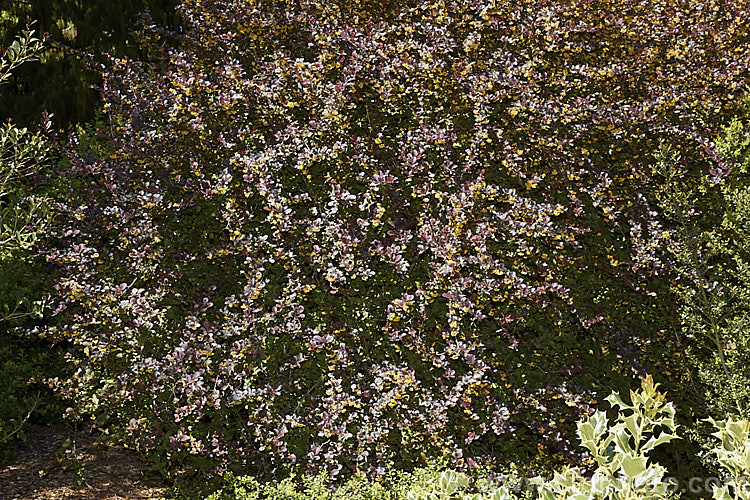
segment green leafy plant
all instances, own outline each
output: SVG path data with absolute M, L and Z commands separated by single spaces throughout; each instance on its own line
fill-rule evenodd
M 61 445 L 57 451 L 57 461 L 63 469 L 73 473 L 73 483 L 76 488 L 82 487 L 85 483 L 85 462 L 77 451 L 75 435 L 68 437 Z
M 30 195 L 27 180 L 31 175 L 38 173 L 47 160 L 49 149 L 47 134 L 51 126 L 50 116 L 46 116 L 39 130 L 31 133 L 27 128 L 19 128 L 8 122 L 0 126 L 0 267 L 4 272 L 7 267 L 24 260 L 40 234 L 50 222 L 50 216 L 44 200 Z M 42 48 L 42 43 L 28 26 L 17 39 L 0 53 L 0 85 L 6 83 L 14 69 L 26 62 L 33 61 Z M 42 303 L 17 294 L 12 301 L 7 301 L 9 291 L 5 288 L 14 281 L 8 278 L 0 285 L 0 322 L 18 319 L 38 311 Z M 6 277 L 12 274 L 3 272 Z
M 585 477 L 579 468 L 571 468 L 555 474 L 552 480 L 536 479 L 532 481 L 539 486 L 539 496 L 545 500 L 568 498 L 654 499 L 670 497 L 669 484 L 664 479 L 666 470 L 661 465 L 649 462 L 648 454 L 656 447 L 676 439 L 675 409 L 672 403 L 664 401 L 664 394 L 658 392 L 651 376 L 647 376 L 642 382 L 640 392 L 631 391 L 631 403 L 627 404 L 614 392 L 607 399 L 612 408 L 619 410 L 616 423 L 611 426 L 605 412 L 598 411 L 584 421 L 578 422 L 578 435 L 582 444 L 591 454 L 598 466 L 591 477 Z
M 35 195 L 33 176 L 41 173 L 49 161 L 50 148 L 47 136 L 50 128 L 50 117 L 46 116 L 36 133 L 7 123 L 0 125 L 0 402 L 0 448 L 11 440 L 24 437 L 24 429 L 28 422 L 37 417 L 47 419 L 59 409 L 51 400 L 41 381 L 53 374 L 62 363 L 61 351 L 51 349 L 32 333 L 18 332 L 15 328 L 21 326 L 34 326 L 46 306 L 44 277 L 45 271 L 34 249 L 41 235 L 51 222 L 45 199 Z M 34 60 L 42 48 L 42 41 L 35 37 L 29 25 L 8 47 L 0 49 L 0 85 L 7 83 L 12 71 L 24 63 Z
M 712 435 L 719 439 L 721 443 L 712 450 L 722 468 L 728 473 L 728 480 L 723 485 L 715 487 L 713 491 L 713 498 L 720 500 L 750 500 L 750 484 L 748 480 L 750 476 L 750 423 L 746 420 L 736 420 L 731 418 L 724 421 L 707 420 L 717 429 Z
M 41 50 L 43 45 L 40 39 L 36 38 L 33 31 L 29 29 L 31 23 L 29 23 L 24 31 L 7 47 L 0 48 L 0 83 L 6 82 L 10 76 L 13 70 L 25 62 L 31 61 L 35 61 L 37 55 Z
M 746 97 L 744 109 L 722 131 L 715 143 L 715 152 L 710 144 L 709 151 L 714 160 L 706 175 L 699 178 L 689 175 L 680 154 L 665 144 L 658 152 L 655 170 L 665 181 L 659 204 L 672 229 L 673 243 L 668 246 L 674 275 L 673 290 L 679 300 L 682 325 L 682 336 L 686 342 L 688 355 L 704 393 L 705 410 L 718 417 L 729 415 L 747 417 L 750 406 L 750 315 L 750 258 L 748 254 L 750 235 L 750 130 L 747 126 L 750 101 Z
M 631 391 L 631 404 L 625 403 L 618 394 L 613 392 L 607 399 L 612 408 L 619 411 L 614 425 L 603 411 L 597 411 L 589 417 L 578 422 L 578 434 L 582 446 L 588 450 L 597 466 L 592 475 L 587 475 L 578 467 L 566 468 L 549 479 L 537 477 L 530 481 L 537 487 L 537 496 L 543 500 L 574 499 L 579 500 L 596 498 L 605 499 L 662 499 L 671 497 L 670 484 L 665 479 L 666 468 L 649 460 L 649 453 L 657 447 L 680 438 L 676 435 L 675 410 L 672 402 L 665 402 L 664 394 L 659 393 L 651 375 L 642 380 L 640 392 Z M 408 500 L 509 500 L 515 497 L 504 485 L 484 494 L 464 492 L 469 482 L 468 476 L 453 471 L 446 471 L 434 486 L 410 492 Z
M 383 500 L 393 498 L 390 491 L 379 483 L 367 479 L 361 475 L 354 477 L 337 489 L 331 489 L 330 484 L 330 479 L 327 474 L 320 474 L 316 476 L 298 481 L 292 476 L 279 482 L 267 483 L 262 483 L 249 476 L 235 477 L 229 474 L 225 478 L 226 484 L 224 488 L 208 496 L 206 500 L 254 500 L 258 499 L 289 500 L 317 499 L 324 500 Z
M 412 487 L 406 496 L 406 500 L 511 500 L 516 497 L 504 486 L 498 487 L 489 492 L 466 492 L 470 482 L 470 478 L 465 474 L 450 470 L 444 472 L 437 481 L 428 486 L 421 486 Z
M 465 474 L 451 470 L 445 470 L 444 466 L 438 461 L 410 472 L 390 470 L 377 481 L 360 472 L 338 487 L 332 487 L 330 475 L 323 473 L 306 478 L 290 477 L 278 482 L 261 482 L 250 476 L 225 475 L 223 486 L 208 496 L 207 500 L 340 500 L 506 500 L 514 498 L 506 487 L 500 487 L 475 472 L 473 479 Z M 527 491 L 519 496 L 525 498 L 531 494 Z

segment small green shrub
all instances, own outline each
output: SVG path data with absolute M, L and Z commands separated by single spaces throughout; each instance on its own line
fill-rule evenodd
M 406 500 L 510 500 L 516 497 L 504 486 L 496 487 L 489 491 L 483 491 L 475 492 L 467 491 L 470 483 L 470 478 L 464 474 L 453 471 L 446 471 L 440 476 L 439 480 L 433 483 L 428 487 L 414 487 L 407 493 Z
M 678 438 L 674 420 L 675 410 L 672 404 L 664 402 L 664 394 L 658 392 L 650 375 L 642 380 L 641 392 L 631 392 L 631 404 L 625 403 L 618 394 L 612 393 L 607 399 L 613 409 L 619 409 L 616 424 L 610 426 L 605 412 L 599 411 L 584 421 L 578 422 L 578 433 L 582 446 L 589 450 L 598 466 L 591 477 L 585 477 L 577 467 L 556 474 L 550 482 L 537 477 L 533 482 L 539 486 L 540 497 L 545 500 L 561 498 L 601 498 L 624 499 L 628 498 L 657 499 L 670 497 L 669 484 L 664 480 L 666 469 L 657 463 L 649 463 L 648 454 L 656 447 Z
M 648 454 L 656 447 L 676 439 L 675 409 L 671 403 L 665 402 L 663 394 L 658 392 L 652 378 L 649 376 L 642 380 L 640 393 L 631 391 L 631 404 L 625 403 L 617 393 L 612 393 L 607 399 L 613 409 L 620 410 L 615 423 L 611 425 L 605 412 L 599 411 L 578 423 L 578 433 L 582 446 L 589 451 L 597 464 L 597 468 L 592 475 L 586 475 L 577 467 L 565 469 L 548 480 L 540 477 L 532 479 L 531 483 L 537 486 L 537 496 L 543 500 L 572 499 L 658 499 L 671 498 L 670 484 L 665 481 L 665 468 L 658 464 L 649 462 Z M 470 480 L 467 476 L 449 470 L 431 487 L 413 489 L 406 498 L 410 500 L 511 500 L 516 496 L 504 486 L 482 493 L 465 492 Z
M 394 498 L 389 491 L 377 482 L 369 481 L 360 475 L 354 477 L 338 489 L 334 490 L 330 489 L 328 475 L 324 473 L 310 478 L 305 478 L 300 485 L 292 476 L 276 483 L 262 483 L 251 477 L 246 476 L 240 477 L 227 476 L 228 484 L 224 489 L 209 496 L 207 500 L 254 500 L 258 499 L 279 500 L 300 500 L 304 499 L 335 500 L 384 500 Z
M 325 500 L 394 500 L 403 498 L 411 483 L 424 484 L 441 473 L 436 469 L 423 469 L 410 474 L 401 474 L 393 477 L 394 481 L 372 481 L 360 472 L 335 490 L 330 487 L 330 476 L 324 473 L 308 478 L 289 477 L 279 482 L 260 482 L 249 476 L 236 477 L 230 474 L 224 476 L 225 486 L 209 496 L 206 500 L 253 500 L 257 499 L 290 500 L 314 499 Z
M 746 420 L 735 420 L 730 418 L 725 421 L 719 421 L 709 420 L 717 430 L 713 435 L 721 441 L 720 445 L 714 448 L 712 452 L 717 458 L 720 465 L 728 475 L 727 480 L 722 486 L 713 489 L 713 498 L 723 500 L 750 500 L 750 484 L 748 480 L 750 476 L 750 423 Z
M 450 470 L 446 471 L 444 463 L 437 461 L 409 472 L 403 471 L 388 471 L 375 481 L 361 472 L 336 488 L 332 488 L 332 482 L 330 476 L 324 473 L 308 478 L 289 477 L 279 482 L 261 482 L 250 476 L 236 476 L 229 474 L 223 476 L 224 483 L 222 487 L 208 496 L 205 500 L 302 500 L 306 499 L 325 500 L 386 500 L 449 499 L 472 498 L 492 500 L 500 500 L 499 491 L 509 491 L 516 483 L 514 474 L 509 474 L 505 481 L 511 488 L 498 488 L 497 483 L 486 478 L 477 472 L 471 480 L 467 475 Z
M 29 195 L 26 180 L 32 175 L 38 173 L 47 158 L 49 147 L 46 135 L 51 126 L 50 120 L 45 116 L 43 127 L 35 133 L 25 128 L 16 127 L 10 122 L 0 125 L 0 258 L 7 257 L 14 251 L 27 250 L 31 247 L 49 219 L 45 216 L 46 208 L 44 202 Z M 42 48 L 42 42 L 34 36 L 34 32 L 27 28 L 11 45 L 3 50 L 0 56 L 0 85 L 7 83 L 13 71 L 25 62 L 34 61 Z M 19 311 L 15 308 L 9 313 L 0 309 L 0 320 L 18 317 Z
M 0 453 L 11 439 L 23 437 L 24 426 L 32 419 L 48 420 L 61 412 L 41 381 L 46 378 L 54 378 L 63 364 L 61 351 L 51 349 L 33 334 L 17 334 L 15 328 L 20 326 L 31 327 L 45 306 L 45 273 L 35 248 L 40 236 L 51 221 L 44 198 L 34 195 L 37 191 L 30 189 L 32 177 L 39 174 L 49 161 L 49 143 L 47 136 L 51 122 L 46 118 L 42 127 L 36 133 L 7 123 L 0 125 Z M 28 61 L 33 61 L 42 48 L 42 43 L 28 27 L 17 39 L 0 53 L 0 85 L 7 82 L 13 70 Z
M 715 152 L 709 147 L 713 165 L 700 180 L 685 174 L 683 157 L 666 146 L 659 151 L 655 171 L 663 176 L 664 184 L 660 203 L 664 215 L 672 228 L 673 244 L 668 246 L 674 274 L 673 291 L 679 300 L 683 337 L 696 380 L 700 385 L 705 408 L 695 408 L 696 412 L 704 411 L 718 418 L 730 415 L 748 418 L 750 405 L 750 336 L 748 328 L 750 305 L 750 262 L 748 255 L 750 230 L 750 101 L 747 97 L 739 114 L 722 131 L 715 143 Z

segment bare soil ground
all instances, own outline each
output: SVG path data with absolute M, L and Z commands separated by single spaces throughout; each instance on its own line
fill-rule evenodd
M 132 451 L 100 441 L 98 434 L 94 431 L 87 429 L 77 431 L 63 427 L 37 427 L 29 429 L 27 441 L 16 444 L 17 459 L 10 463 L 0 463 L 0 500 L 157 500 L 166 492 L 166 485 L 159 477 L 151 473 L 149 466 Z M 67 439 L 70 443 L 63 448 Z

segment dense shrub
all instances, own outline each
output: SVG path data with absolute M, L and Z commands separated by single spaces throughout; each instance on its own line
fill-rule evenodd
M 41 314 L 45 298 L 44 271 L 39 258 L 33 250 L 40 235 L 50 223 L 43 197 L 33 187 L 36 183 L 33 179 L 41 174 L 49 160 L 48 134 L 50 121 L 46 118 L 41 128 L 36 132 L 7 123 L 0 125 L 0 402 L 0 452 L 10 439 L 23 436 L 24 425 L 31 418 L 47 418 L 57 410 L 42 385 L 42 378 L 54 376 L 62 361 L 59 351 L 50 351 L 49 346 L 35 338 L 13 329 L 27 325 Z M 23 64 L 33 60 L 42 48 L 42 43 L 28 27 L 24 32 L 0 52 L 0 85 L 5 84 L 14 70 Z
M 675 288 L 681 304 L 682 333 L 688 340 L 688 352 L 698 381 L 703 389 L 712 416 L 719 419 L 731 414 L 747 418 L 750 414 L 750 337 L 748 333 L 750 306 L 750 261 L 748 257 L 750 233 L 750 131 L 747 127 L 750 98 L 745 98 L 745 108 L 721 131 L 714 147 L 712 168 L 700 179 L 690 179 L 681 173 L 679 154 L 666 150 L 661 151 L 657 168 L 666 181 L 660 198 L 663 211 L 674 229 L 675 243 L 669 249 L 676 272 Z
M 551 478 L 537 477 L 529 481 L 537 487 L 533 496 L 544 500 L 567 499 L 657 499 L 678 498 L 685 493 L 712 493 L 714 499 L 749 499 L 748 474 L 750 470 L 750 421 L 731 419 L 720 421 L 708 420 L 715 431 L 712 435 L 720 440 L 718 447 L 714 441 L 711 451 L 718 459 L 724 473 L 722 478 L 706 478 L 694 477 L 686 487 L 665 476 L 666 470 L 648 456 L 655 448 L 678 438 L 675 434 L 675 410 L 672 404 L 665 401 L 665 395 L 656 391 L 656 386 L 650 376 L 642 380 L 640 392 L 631 392 L 631 404 L 625 403 L 616 392 L 607 398 L 613 408 L 618 408 L 617 423 L 611 426 L 604 412 L 600 412 L 578 423 L 578 436 L 582 445 L 590 451 L 598 467 L 590 476 L 584 476 L 578 468 L 565 468 Z M 411 500 L 508 500 L 532 494 L 530 490 L 521 491 L 504 485 L 486 488 L 478 493 L 467 491 L 471 479 L 467 476 L 448 469 L 439 479 L 428 485 L 413 485 L 407 497 Z M 693 484 L 693 479 L 704 479 L 700 488 Z
M 46 330 L 50 337 L 75 343 L 74 376 L 59 387 L 80 411 L 107 419 L 140 449 L 204 470 L 243 469 L 259 474 L 327 470 L 332 477 L 356 469 L 377 473 L 390 463 L 416 465 L 427 455 L 449 456 L 457 466 L 514 459 L 527 463 L 573 454 L 564 422 L 591 411 L 599 390 L 622 387 L 634 373 L 660 372 L 679 382 L 678 350 L 668 333 L 675 320 L 660 248 L 670 236 L 656 217 L 651 155 L 662 139 L 679 145 L 687 174 L 701 171 L 712 132 L 737 104 L 734 97 L 748 77 L 747 2 L 552 1 L 316 2 L 185 0 L 180 11 L 192 28 L 182 37 L 153 28 L 150 45 L 162 62 L 150 67 L 128 59 L 113 59 L 103 94 L 110 122 L 100 133 L 111 140 L 111 153 L 73 148 L 68 177 L 79 186 L 58 208 L 63 225 L 47 258 L 62 270 L 57 288 L 64 324 Z
M 750 422 L 743 420 L 709 421 L 719 442 L 711 444 L 711 453 L 717 457 L 724 473 L 721 478 L 703 478 L 700 488 L 692 481 L 686 485 L 668 476 L 667 470 L 650 456 L 655 449 L 676 439 L 675 409 L 650 377 L 642 378 L 640 391 L 630 391 L 631 402 L 627 403 L 615 392 L 606 399 L 614 410 L 618 409 L 615 424 L 601 411 L 579 421 L 577 432 L 581 446 L 587 449 L 595 463 L 595 470 L 588 475 L 576 467 L 567 467 L 549 477 L 520 478 L 513 474 L 496 474 L 492 480 L 475 474 L 470 476 L 438 465 L 418 470 L 413 473 L 392 475 L 379 483 L 357 476 L 338 489 L 329 488 L 325 474 L 299 481 L 289 478 L 279 483 L 261 483 L 250 477 L 225 477 L 226 485 L 209 496 L 208 500 L 293 499 L 324 499 L 355 498 L 425 500 L 510 500 L 515 498 L 566 499 L 656 499 L 679 498 L 682 492 L 696 493 L 704 487 L 718 499 L 747 499 L 750 447 Z

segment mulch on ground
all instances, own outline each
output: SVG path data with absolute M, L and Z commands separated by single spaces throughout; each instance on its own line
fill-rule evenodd
M 163 480 L 151 472 L 149 465 L 141 460 L 135 453 L 120 446 L 111 445 L 101 440 L 97 432 L 90 429 L 76 430 L 60 426 L 36 426 L 29 430 L 25 441 L 16 443 L 17 458 L 10 463 L 0 463 L 0 500 L 155 500 L 161 498 L 167 488 Z

